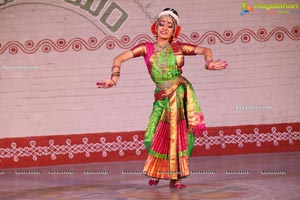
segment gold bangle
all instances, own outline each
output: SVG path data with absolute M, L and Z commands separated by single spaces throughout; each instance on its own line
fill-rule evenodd
M 118 68 L 120 72 L 120 66 L 116 65 L 112 66 L 112 73 L 114 68 Z
M 116 82 L 111 78 L 111 82 L 112 81 L 114 86 L 116 86 Z
M 120 72 L 113 72 L 111 75 L 111 77 L 117 77 L 115 76 L 119 77 L 120 76 Z

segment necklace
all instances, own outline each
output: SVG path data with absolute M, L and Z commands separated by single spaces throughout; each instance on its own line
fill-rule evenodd
M 162 46 L 157 43 L 155 43 L 154 48 L 155 52 L 157 53 L 161 53 L 163 57 L 162 63 L 161 61 L 160 63 L 158 58 L 157 57 L 156 62 L 157 66 L 161 69 L 163 75 L 164 74 L 165 74 L 167 70 L 166 67 L 167 69 L 168 63 L 168 54 L 170 46 L 169 42 L 167 45 Z
M 156 41 L 155 46 L 155 50 L 161 52 L 159 51 L 163 51 L 169 48 L 170 46 L 170 44 L 168 43 L 165 45 L 159 45 Z

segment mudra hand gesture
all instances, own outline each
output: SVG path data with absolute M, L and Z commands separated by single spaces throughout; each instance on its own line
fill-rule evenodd
M 112 79 L 108 79 L 108 80 L 100 82 L 98 82 L 95 84 L 99 87 L 97 88 L 102 88 L 106 89 L 110 88 L 114 86 L 116 86 L 116 82 Z
M 114 86 L 116 86 L 118 79 L 120 75 L 120 66 L 114 66 L 113 65 L 112 70 L 111 78 L 105 81 L 99 82 L 98 82 L 95 84 L 99 87 L 97 88 L 102 88 L 106 89 L 110 88 Z
M 225 69 L 228 65 L 226 61 L 222 61 L 219 59 L 216 61 L 210 60 L 206 62 L 205 67 L 206 69 L 211 70 L 220 70 Z

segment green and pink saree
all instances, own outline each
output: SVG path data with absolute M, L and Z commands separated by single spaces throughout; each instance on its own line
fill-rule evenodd
M 195 55 L 194 51 L 195 46 L 190 44 L 175 42 L 163 47 L 160 46 L 156 43 L 150 43 L 146 42 L 138 45 L 131 49 L 133 53 L 134 57 L 144 56 L 145 62 L 148 68 L 149 73 L 156 86 L 154 94 L 155 99 L 145 135 L 144 142 L 148 152 L 148 156 L 144 168 L 145 175 L 155 178 L 177 180 L 185 177 L 189 175 L 188 161 L 193 149 L 195 136 L 205 131 L 205 122 L 193 88 L 190 82 L 182 76 L 182 67 L 184 63 L 184 55 Z

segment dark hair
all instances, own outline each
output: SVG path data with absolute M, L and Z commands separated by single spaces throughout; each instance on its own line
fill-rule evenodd
M 166 8 L 162 11 L 171 11 L 176 15 L 179 17 L 178 12 L 174 9 L 170 8 Z

